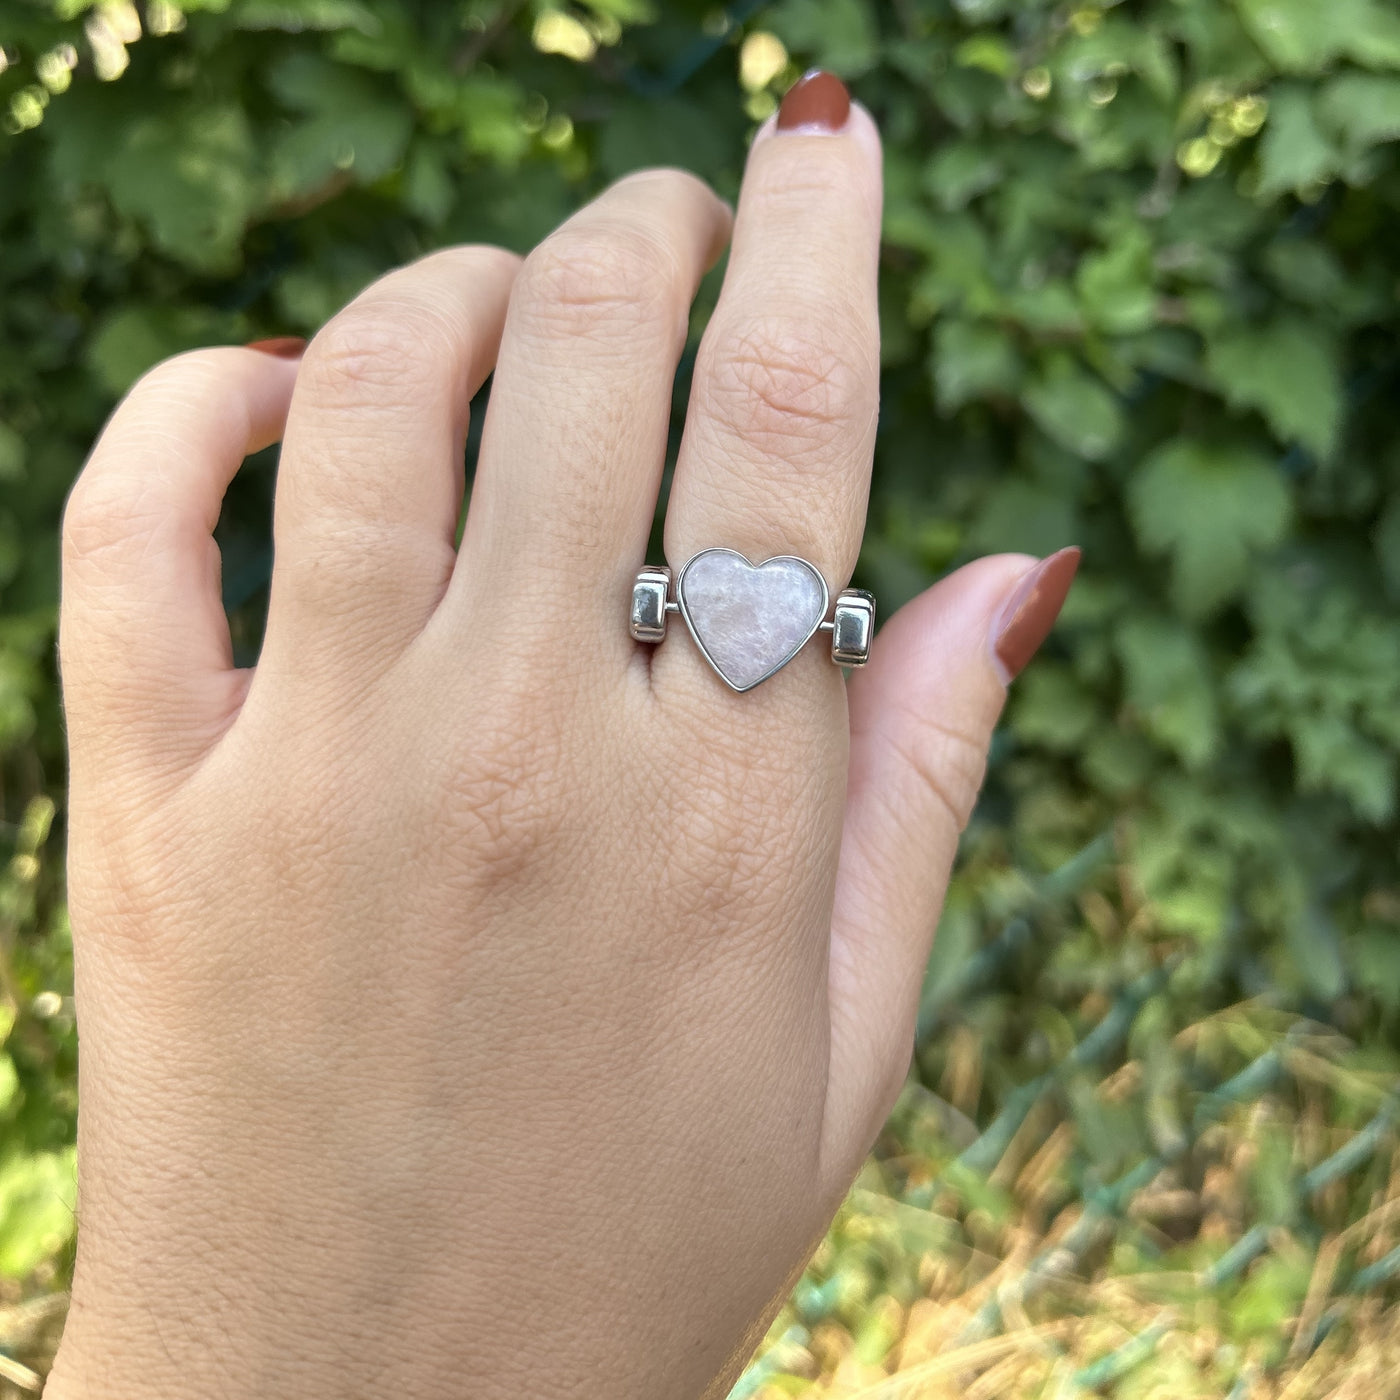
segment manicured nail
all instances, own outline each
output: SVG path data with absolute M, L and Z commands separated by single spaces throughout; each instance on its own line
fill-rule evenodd
M 846 125 L 850 109 L 850 96 L 845 84 L 832 74 L 823 70 L 815 69 L 808 72 L 789 89 L 780 106 L 776 123 L 779 130 L 838 131 Z
M 284 358 L 299 358 L 305 350 L 307 342 L 303 337 L 285 336 L 262 339 L 247 343 L 246 347 L 266 354 Z
M 1019 582 L 1006 601 L 994 629 L 992 647 L 997 669 L 1004 683 L 1009 683 L 1029 662 L 1046 639 L 1062 608 L 1080 563 L 1081 549 L 1069 546 L 1038 562 Z

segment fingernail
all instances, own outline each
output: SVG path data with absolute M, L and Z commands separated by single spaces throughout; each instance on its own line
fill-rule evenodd
M 1046 639 L 1062 608 L 1080 563 L 1081 549 L 1069 546 L 1043 559 L 1020 579 L 1004 605 L 994 629 L 992 647 L 997 669 L 1004 683 L 1009 683 L 1029 662 Z
M 267 354 L 284 358 L 297 358 L 304 352 L 307 342 L 303 337 L 285 336 L 257 340 L 248 343 L 245 347 Z
M 780 106 L 776 125 L 779 130 L 839 131 L 846 125 L 850 109 L 850 96 L 845 84 L 834 75 L 823 70 L 815 69 L 808 72 L 789 89 Z

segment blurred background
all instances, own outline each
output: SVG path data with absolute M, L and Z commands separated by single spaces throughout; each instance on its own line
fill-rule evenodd
M 0 0 L 0 1231 L 0 1394 L 36 1394 L 62 1317 L 72 1247 L 76 1045 L 63 885 L 63 730 L 54 663 L 58 522 L 64 496 L 111 405 L 149 364 L 187 346 L 313 331 L 373 277 L 444 242 L 487 239 L 524 250 L 610 179 L 647 163 L 681 164 L 735 196 L 748 136 L 806 66 L 834 69 L 878 118 L 887 139 L 882 301 L 885 373 L 874 490 L 859 577 L 887 610 L 979 552 L 1084 546 L 1084 568 L 1051 644 L 1014 690 L 925 980 L 915 1071 L 875 1154 L 735 1396 L 1368 1396 L 1400 1393 L 1400 1159 L 1394 1127 L 1400 1023 L 1400 619 L 1400 12 L 1391 0 L 799 0 L 771 4 L 513 0 Z M 239 659 L 255 659 L 268 580 L 273 453 L 236 481 L 218 531 Z M 695 310 L 697 336 L 718 286 L 712 275 Z M 684 403 L 695 336 L 675 392 Z

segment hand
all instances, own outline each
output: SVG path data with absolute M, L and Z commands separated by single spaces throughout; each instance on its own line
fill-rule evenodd
M 299 359 L 232 347 L 185 354 L 148 374 L 115 413 L 66 511 L 61 652 L 72 747 L 70 878 L 81 1038 L 80 1223 L 72 1312 L 49 1391 L 52 1397 L 675 1396 L 721 1395 L 839 1202 L 905 1076 L 921 968 L 1008 676 L 1043 638 L 1068 587 L 1076 556 L 988 558 L 957 572 L 891 619 L 850 687 L 816 643 L 751 694 L 729 693 L 679 628 L 654 652 L 630 641 L 623 619 L 658 497 L 673 377 L 697 281 L 730 236 L 729 210 L 693 177 L 659 170 L 624 179 L 519 262 L 489 247 L 453 247 L 384 278 L 328 324 Z M 873 122 L 825 76 L 800 87 L 751 151 L 722 299 L 704 336 L 665 528 L 670 562 L 712 545 L 810 557 L 835 591 L 847 582 L 860 545 L 877 411 L 880 152 Z M 255 672 L 233 669 L 211 533 L 225 486 L 244 455 L 282 439 L 266 642 Z M 453 551 L 469 399 L 496 368 L 463 547 Z

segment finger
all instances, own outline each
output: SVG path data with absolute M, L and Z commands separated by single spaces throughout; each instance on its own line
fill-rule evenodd
M 290 410 L 279 470 L 274 523 L 275 563 L 260 673 L 349 666 L 366 679 L 375 666 L 388 666 L 422 626 L 442 597 L 454 562 L 453 542 L 463 487 L 463 453 L 471 399 L 492 369 L 517 258 L 502 249 L 468 245 L 446 249 L 391 273 L 363 292 L 318 333 L 307 348 Z
M 528 257 L 513 292 L 478 463 L 455 595 L 470 599 L 497 593 L 507 577 L 515 603 L 574 632 L 594 621 L 599 635 L 614 637 L 620 648 L 632 645 L 618 624 L 634 572 L 643 561 L 663 467 L 674 377 L 698 281 L 724 245 L 730 222 L 728 209 L 701 181 L 681 171 L 652 170 L 625 178 L 564 224 Z M 556 606 L 561 595 L 572 600 L 567 611 Z
M 144 376 L 118 406 L 71 493 L 64 514 L 60 644 L 66 710 L 76 762 L 119 735 L 123 746 L 144 741 L 165 760 L 179 762 L 226 722 L 243 682 L 233 668 L 227 620 L 221 603 L 219 553 L 212 537 L 224 491 L 245 457 L 280 438 L 296 376 L 298 344 L 270 353 L 234 347 L 198 350 L 165 362 Z
M 957 844 L 981 785 L 988 745 L 1011 676 L 1029 660 L 1054 623 L 1077 569 L 1079 550 L 1068 548 L 1039 563 L 1020 555 L 988 557 L 961 569 L 899 611 L 880 633 L 870 665 L 850 682 L 851 752 L 846 813 L 834 911 L 830 959 L 831 1051 L 827 1133 L 839 1171 L 853 1170 L 889 1109 L 907 1072 L 921 978 Z
M 730 259 L 720 300 L 702 341 L 666 522 L 666 556 L 677 567 L 703 547 L 727 545 L 757 561 L 775 554 L 801 554 L 822 569 L 832 590 L 844 585 L 853 566 L 863 528 L 878 403 L 878 326 L 876 283 L 881 207 L 881 165 L 878 133 L 868 113 L 848 102 L 838 80 L 820 73 L 790 92 L 776 122 L 756 137 L 742 187 Z

